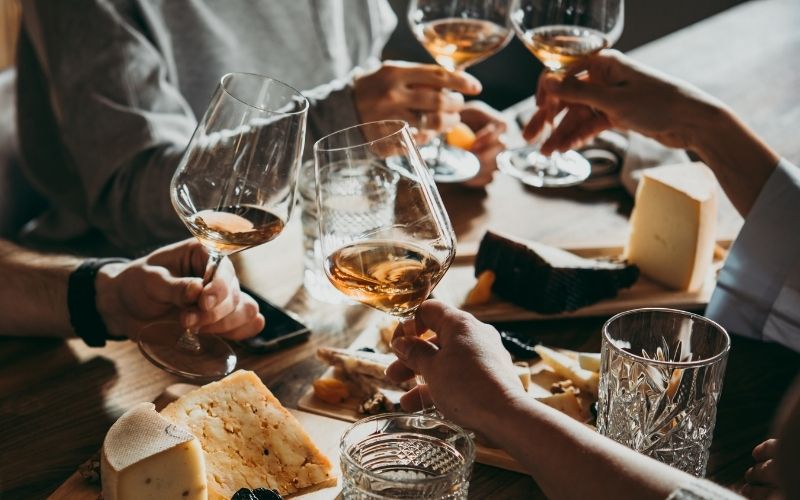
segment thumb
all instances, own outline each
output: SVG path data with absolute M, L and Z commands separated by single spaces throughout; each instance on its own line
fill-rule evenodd
M 611 88 L 607 86 L 599 85 L 584 81 L 573 76 L 569 76 L 560 81 L 553 79 L 548 80 L 544 84 L 547 90 L 548 94 L 556 97 L 565 102 L 583 104 L 600 109 L 606 108 L 614 99 Z
M 177 307 L 185 307 L 194 304 L 202 291 L 202 281 L 200 278 L 184 277 L 173 277 L 166 269 L 159 267 L 152 267 L 149 271 L 146 282 L 146 292 L 149 297 L 155 301 L 160 303 L 173 305 Z
M 432 364 L 438 349 L 435 345 L 418 337 L 411 337 L 399 336 L 392 340 L 392 347 L 397 356 L 405 365 L 416 373 L 420 373 L 424 375 Z

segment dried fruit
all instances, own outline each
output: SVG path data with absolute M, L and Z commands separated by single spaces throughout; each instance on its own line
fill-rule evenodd
M 468 150 L 472 147 L 476 139 L 475 133 L 464 123 L 459 123 L 447 132 L 446 137 L 446 142 L 450 145 L 461 149 Z
M 496 277 L 494 272 L 490 270 L 486 270 L 479 275 L 476 284 L 468 294 L 464 302 L 463 306 L 472 306 L 486 303 L 491 299 L 492 287 Z
M 350 396 L 349 391 L 345 383 L 337 379 L 331 378 L 321 378 L 314 381 L 313 385 L 315 396 L 325 402 L 331 404 L 339 404 L 346 400 Z

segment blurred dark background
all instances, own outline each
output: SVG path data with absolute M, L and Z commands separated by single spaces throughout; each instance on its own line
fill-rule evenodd
M 628 51 L 740 3 L 745 0 L 632 0 L 625 3 L 625 26 L 622 37 L 615 47 L 623 51 Z M 479 98 L 499 109 L 503 109 L 533 94 L 538 76 L 542 67 L 535 57 L 514 37 L 511 42 L 499 53 L 467 70 L 480 79 L 484 87 L 484 92 Z M 384 58 L 428 62 L 434 61 L 417 41 L 410 30 L 407 19 L 408 0 L 389 0 L 398 18 L 398 25 L 384 52 Z

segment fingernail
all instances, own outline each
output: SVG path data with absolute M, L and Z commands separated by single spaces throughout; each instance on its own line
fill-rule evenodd
M 217 303 L 217 299 L 215 295 L 210 295 L 204 299 L 204 303 L 206 308 L 209 309 L 213 308 Z
M 392 348 L 399 357 L 403 358 L 407 357 L 410 348 L 410 344 L 408 340 L 404 337 L 398 337 L 392 340 Z
M 198 315 L 195 313 L 187 313 L 184 317 L 184 326 L 188 328 L 193 326 L 193 325 L 197 324 L 198 320 Z

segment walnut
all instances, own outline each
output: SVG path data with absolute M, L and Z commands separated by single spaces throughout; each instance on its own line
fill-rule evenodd
M 361 403 L 358 408 L 359 413 L 370 415 L 375 415 L 392 411 L 393 409 L 393 405 L 389 399 L 382 393 L 378 391 Z

